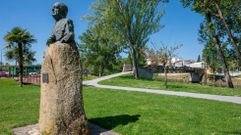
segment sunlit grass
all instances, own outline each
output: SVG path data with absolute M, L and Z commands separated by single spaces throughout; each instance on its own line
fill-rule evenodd
M 110 85 L 119 86 L 130 87 L 145 88 L 161 90 L 181 91 L 185 92 L 189 92 L 207 94 L 225 95 L 230 96 L 241 96 L 241 89 L 233 89 L 222 87 L 206 86 L 198 84 L 190 84 L 174 82 L 168 82 L 168 88 L 166 88 L 163 81 L 154 80 L 138 79 L 133 79 L 135 78 L 131 75 L 124 75 L 126 76 L 121 76 L 100 82 L 98 83 L 105 85 Z
M 84 103 L 87 116 L 90 121 L 108 129 L 111 129 L 122 134 L 137 135 L 173 134 L 241 134 L 241 105 L 235 104 L 196 99 L 180 97 L 135 92 L 120 91 L 92 88 L 94 87 L 84 87 Z M 12 134 L 11 129 L 15 127 L 37 123 L 39 115 L 39 101 L 40 87 L 30 85 L 20 88 L 16 82 L 12 80 L 0 79 L 0 135 Z

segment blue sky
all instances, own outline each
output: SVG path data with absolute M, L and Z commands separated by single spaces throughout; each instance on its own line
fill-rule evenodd
M 52 17 L 50 12 L 53 4 L 58 1 L 63 2 L 67 5 L 69 9 L 68 18 L 70 18 L 74 21 L 75 29 L 75 35 L 76 41 L 80 42 L 78 38 L 88 27 L 88 21 L 81 21 L 80 18 L 87 14 L 91 13 L 92 11 L 90 7 L 95 0 L 1 0 L 0 9 L 0 49 L 2 49 L 6 43 L 3 39 L 4 35 L 14 27 L 18 26 L 26 29 L 36 37 L 37 43 L 32 44 L 32 50 L 36 51 L 36 55 L 37 63 L 41 64 L 42 60 L 44 51 L 46 47 L 46 41 L 51 32 L 52 27 L 54 23 L 54 19 Z M 178 56 L 185 59 L 192 59 L 196 60 L 199 54 L 201 53 L 203 46 L 198 43 L 198 33 L 199 25 L 203 19 L 200 15 L 193 12 L 188 9 L 183 8 L 179 0 L 171 0 L 167 5 L 167 9 L 165 15 L 160 22 L 166 26 L 157 33 L 156 33 L 151 36 L 150 41 L 151 42 L 155 43 L 155 47 L 159 49 L 161 41 L 165 44 L 172 45 L 183 44 L 183 46 L 178 52 Z M 152 45 L 149 47 L 153 47 Z

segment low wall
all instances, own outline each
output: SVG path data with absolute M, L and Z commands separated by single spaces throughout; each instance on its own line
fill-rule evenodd
M 40 85 L 41 81 L 41 75 L 31 75 L 23 77 L 23 83 L 28 84 L 33 84 Z

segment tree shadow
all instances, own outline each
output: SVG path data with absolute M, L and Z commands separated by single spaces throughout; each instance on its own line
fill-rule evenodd
M 125 79 L 140 80 L 149 81 L 153 81 L 153 79 L 149 79 L 141 77 L 140 77 L 137 79 L 135 79 L 134 75 L 125 75 L 121 76 L 118 76 L 118 78 Z
M 187 86 L 179 85 L 167 84 L 168 86 L 168 88 L 189 88 Z
M 123 79 L 135 79 L 133 75 L 125 75 L 121 76 L 117 76 L 120 78 Z
M 237 131 L 223 131 L 221 132 L 225 134 L 236 135 L 241 135 L 241 130 Z
M 125 114 L 125 115 L 112 116 L 100 118 L 96 118 L 90 119 L 88 120 L 92 123 L 94 123 L 109 130 L 110 130 L 120 125 L 126 125 L 130 123 L 133 123 L 139 120 L 139 117 L 142 115 L 129 115 Z

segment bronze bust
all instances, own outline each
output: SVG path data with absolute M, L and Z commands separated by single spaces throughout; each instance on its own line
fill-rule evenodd
M 53 17 L 56 21 L 54 26 L 52 32 L 51 36 L 49 37 L 47 41 L 47 45 L 49 45 L 56 42 L 65 43 L 75 43 L 74 38 L 74 28 L 73 21 L 70 19 L 66 18 L 68 11 L 68 7 L 63 3 L 58 2 L 54 4 L 52 10 L 52 15 Z

